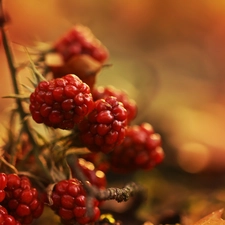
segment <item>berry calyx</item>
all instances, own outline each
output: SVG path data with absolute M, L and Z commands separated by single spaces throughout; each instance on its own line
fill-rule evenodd
M 164 153 L 161 147 L 161 139 L 160 135 L 155 133 L 152 127 L 149 123 L 144 123 L 140 125 L 136 125 L 128 127 L 127 132 L 125 138 L 123 142 L 119 147 L 118 145 L 110 155 L 109 159 L 111 168 L 114 172 L 125 173 L 131 172 L 139 169 L 148 170 L 153 168 L 162 161 L 164 157 Z
M 115 88 L 116 87 L 111 86 L 103 87 L 104 86 L 100 86 L 92 90 L 92 94 L 94 101 L 98 100 L 99 99 L 105 99 L 106 97 L 113 96 L 117 98 L 117 100 L 123 103 L 124 107 L 127 111 L 127 119 L 128 123 L 134 119 L 136 117 L 137 113 L 137 106 L 135 101 L 129 98 L 127 94 L 123 91 Z
M 67 61 L 65 63 L 59 64 L 53 60 L 52 59 L 52 63 L 49 59 L 47 65 L 52 73 L 52 77 L 57 78 L 62 77 L 67 74 L 75 74 L 85 83 L 89 86 L 91 90 L 92 90 L 96 82 L 96 78 L 99 72 L 102 67 L 102 64 L 88 55 L 84 54 L 83 55 L 73 56 Z M 47 57 L 51 59 L 51 56 Z
M 127 125 L 127 113 L 122 103 L 118 101 L 115 97 L 110 96 L 104 99 L 100 99 L 95 102 L 95 106 L 92 112 L 80 123 L 78 128 L 80 132 L 79 135 L 82 142 L 85 146 L 89 148 L 90 151 L 97 152 L 101 152 L 108 153 L 114 149 L 117 146 L 121 144 L 125 136 Z
M 51 207 L 54 210 L 57 215 L 59 215 L 62 220 L 65 224 L 73 224 L 78 223 L 83 225 L 84 224 L 95 222 L 99 218 L 100 214 L 100 211 L 98 207 L 99 202 L 95 199 L 93 201 L 93 216 L 89 218 L 86 214 L 86 194 L 82 184 L 78 179 L 72 178 L 73 179 L 59 181 L 54 187 L 52 192 L 51 197 L 53 203 Z
M 41 81 L 38 85 L 35 90 L 30 96 L 30 111 L 33 119 L 38 123 L 43 123 L 48 126 L 67 130 L 73 129 L 76 124 L 82 121 L 85 116 L 93 109 L 94 104 L 90 90 L 89 86 L 81 81 L 77 76 L 72 74 L 69 74 L 61 78 L 57 78 L 49 81 Z

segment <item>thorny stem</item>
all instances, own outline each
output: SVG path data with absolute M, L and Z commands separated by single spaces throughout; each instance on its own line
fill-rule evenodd
M 14 90 L 15 94 L 19 95 L 20 91 L 18 86 L 17 75 L 17 68 L 15 67 L 13 53 L 6 34 L 5 27 L 6 20 L 4 16 L 3 6 L 3 2 L 4 1 L 0 0 L 0 26 L 2 38 L 2 41 L 6 56 L 10 72 Z M 38 145 L 34 137 L 31 132 L 31 128 L 26 119 L 27 114 L 24 109 L 24 108 L 20 99 L 16 98 L 17 109 L 19 113 L 21 121 L 23 121 L 23 131 L 27 133 L 29 140 L 33 146 L 34 155 L 35 155 L 37 161 L 40 165 L 46 174 L 46 169 L 38 157 L 38 150 L 36 146 L 38 146 Z M 50 178 L 50 174 L 48 174 L 49 176 Z
M 6 55 L 7 60 L 9 67 L 13 85 L 15 94 L 18 94 L 19 96 L 20 92 L 18 86 L 16 77 L 17 73 L 17 69 L 15 68 L 14 63 L 13 54 L 10 45 L 9 45 L 6 33 L 4 26 L 4 23 L 1 24 L 1 29 L 2 41 L 3 45 Z M 20 100 L 21 99 L 16 99 L 16 105 L 17 103 L 19 113 L 22 121 L 24 121 L 24 129 L 27 133 L 33 145 L 37 144 L 36 143 L 31 133 L 30 133 L 28 124 L 25 118 L 27 115 L 24 110 L 22 103 Z M 0 18 L 4 18 L 2 4 L 2 0 L 0 0 Z
M 1 28 L 2 41 L 6 56 L 9 67 L 10 72 L 14 89 L 15 94 L 18 94 L 19 96 L 20 92 L 17 83 L 16 74 L 17 76 L 17 70 L 14 65 L 14 61 L 12 51 L 10 46 L 9 45 L 7 37 L 4 26 L 2 23 Z M 27 114 L 25 112 L 23 108 L 22 102 L 18 99 L 16 98 L 15 100 L 17 105 L 20 117 L 23 122 L 24 120 L 23 127 L 23 128 L 26 132 L 27 133 L 32 144 L 35 145 L 36 143 L 36 142 L 30 132 L 28 124 L 25 118 Z M 2 1 L 0 1 L 0 19 L 3 15 L 2 8 Z
M 7 37 L 4 26 L 4 22 L 2 25 L 1 23 L 1 30 L 3 46 L 5 51 L 7 60 L 9 67 L 12 80 L 15 94 L 19 94 L 19 89 L 17 84 L 16 75 L 17 71 L 14 65 L 14 63 L 12 51 L 10 46 L 9 45 Z M 20 100 L 18 99 L 16 99 L 16 102 L 18 106 L 18 108 L 20 112 L 21 119 L 24 119 L 26 115 L 26 113 L 24 112 L 22 104 Z M 2 1 L 0 1 L 0 18 L 4 16 L 3 14 L 2 5 Z
M 99 189 L 94 186 L 87 183 L 87 180 L 85 176 L 78 166 L 78 158 L 74 155 L 75 160 L 75 164 L 73 168 L 71 168 L 76 176 L 76 178 L 80 180 L 82 182 L 87 193 L 87 214 L 91 216 L 93 214 L 92 199 L 95 198 L 99 200 L 116 200 L 117 202 L 121 202 L 126 201 L 131 197 L 138 193 L 143 192 L 143 187 L 140 186 L 133 182 L 129 183 L 122 188 L 118 188 L 112 187 L 102 190 Z

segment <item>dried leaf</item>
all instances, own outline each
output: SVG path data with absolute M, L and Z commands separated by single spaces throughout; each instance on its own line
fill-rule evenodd
M 220 209 L 220 210 L 214 212 L 206 216 L 195 223 L 192 225 L 225 225 L 225 219 L 224 221 L 221 217 L 223 213 L 224 209 Z

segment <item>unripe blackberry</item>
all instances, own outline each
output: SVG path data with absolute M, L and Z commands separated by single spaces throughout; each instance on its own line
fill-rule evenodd
M 93 201 L 93 216 L 89 218 L 86 214 L 86 194 L 82 184 L 79 180 L 78 180 L 74 178 L 67 180 L 63 180 L 57 183 L 54 187 L 50 197 L 51 197 L 53 203 L 51 207 L 55 212 L 58 216 L 59 215 L 62 220 L 65 224 L 74 224 L 78 223 L 84 225 L 82 224 L 86 224 L 94 222 L 98 219 L 100 215 L 100 211 L 98 207 L 99 202 L 95 199 Z
M 54 45 L 53 46 L 53 50 L 54 50 L 62 55 L 64 61 L 68 61 L 71 57 L 83 54 L 85 54 L 89 55 L 99 62 L 104 62 L 108 57 L 108 52 L 106 48 L 93 34 L 89 28 L 81 25 L 77 25 L 73 27 L 67 32 L 66 32 L 64 36 L 60 37 L 60 39 L 56 41 Z
M 121 144 L 125 136 L 127 124 L 127 114 L 126 110 L 121 102 L 117 101 L 116 98 L 111 96 L 104 99 L 96 100 L 94 110 L 80 123 L 78 128 L 80 132 L 79 135 L 82 142 L 85 146 L 89 148 L 90 151 L 97 152 L 102 152 L 107 153 L 113 150 L 117 146 Z
M 39 200 L 39 198 L 37 190 L 31 186 L 30 180 L 26 177 L 25 176 L 19 177 L 18 175 L 14 174 L 8 174 L 7 177 L 7 184 L 4 190 L 5 190 L 6 194 L 5 199 L 0 204 L 8 210 L 8 214 L 12 216 L 22 224 L 30 224 L 34 221 L 33 220 L 41 216 L 44 206 L 43 202 Z
M 137 106 L 135 101 L 129 98 L 127 94 L 123 91 L 115 88 L 116 87 L 110 86 L 104 87 L 100 86 L 92 90 L 92 94 L 94 101 L 98 100 L 99 99 L 104 99 L 109 96 L 113 96 L 117 98 L 117 100 L 123 103 L 124 107 L 127 111 L 127 119 L 128 123 L 133 120 L 136 116 L 137 112 Z
M 90 90 L 89 86 L 81 81 L 77 76 L 72 74 L 69 74 L 61 78 L 54 79 L 50 81 L 41 81 L 38 85 L 35 90 L 30 96 L 30 111 L 33 119 L 38 123 L 43 123 L 48 126 L 55 128 L 57 128 L 69 130 L 74 128 L 75 124 L 81 122 L 86 115 L 93 109 L 94 104 Z
M 161 147 L 161 139 L 160 135 L 155 133 L 151 125 L 147 123 L 144 123 L 139 126 L 137 125 L 128 127 L 127 132 L 125 138 L 123 142 L 119 147 L 118 145 L 110 155 L 109 159 L 111 167 L 113 171 L 121 173 L 122 172 L 126 173 L 127 172 L 131 172 L 138 169 L 149 170 L 153 168 L 162 161 L 164 157 L 164 153 Z

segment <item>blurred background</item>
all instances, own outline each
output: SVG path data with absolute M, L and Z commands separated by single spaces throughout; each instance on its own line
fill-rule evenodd
M 108 48 L 110 55 L 108 62 L 114 66 L 102 70 L 98 78 L 98 85 L 111 85 L 124 90 L 138 103 L 139 111 L 135 123 L 148 122 L 152 124 L 156 132 L 161 134 L 166 155 L 164 164 L 178 168 L 189 173 L 220 173 L 225 171 L 225 147 L 224 143 L 225 125 L 225 25 L 225 2 L 221 0 L 214 1 L 208 0 L 189 1 L 169 0 L 160 1 L 156 0 L 100 0 L 96 1 L 86 0 L 69 0 L 65 1 L 55 0 L 8 0 L 4 2 L 5 8 L 11 17 L 11 21 L 8 25 L 8 30 L 14 49 L 16 63 L 21 63 L 26 57 L 19 49 L 19 45 L 32 46 L 38 41 L 50 43 L 68 30 L 73 24 L 80 23 L 89 27 L 97 38 Z M 0 92 L 1 96 L 10 94 L 13 90 L 2 45 L 0 50 L 1 70 L 1 82 Z M 7 108 L 12 106 L 13 101 L 6 99 L 0 99 L 0 110 L 2 121 L 7 117 Z M 20 76 L 26 76 L 24 71 Z

